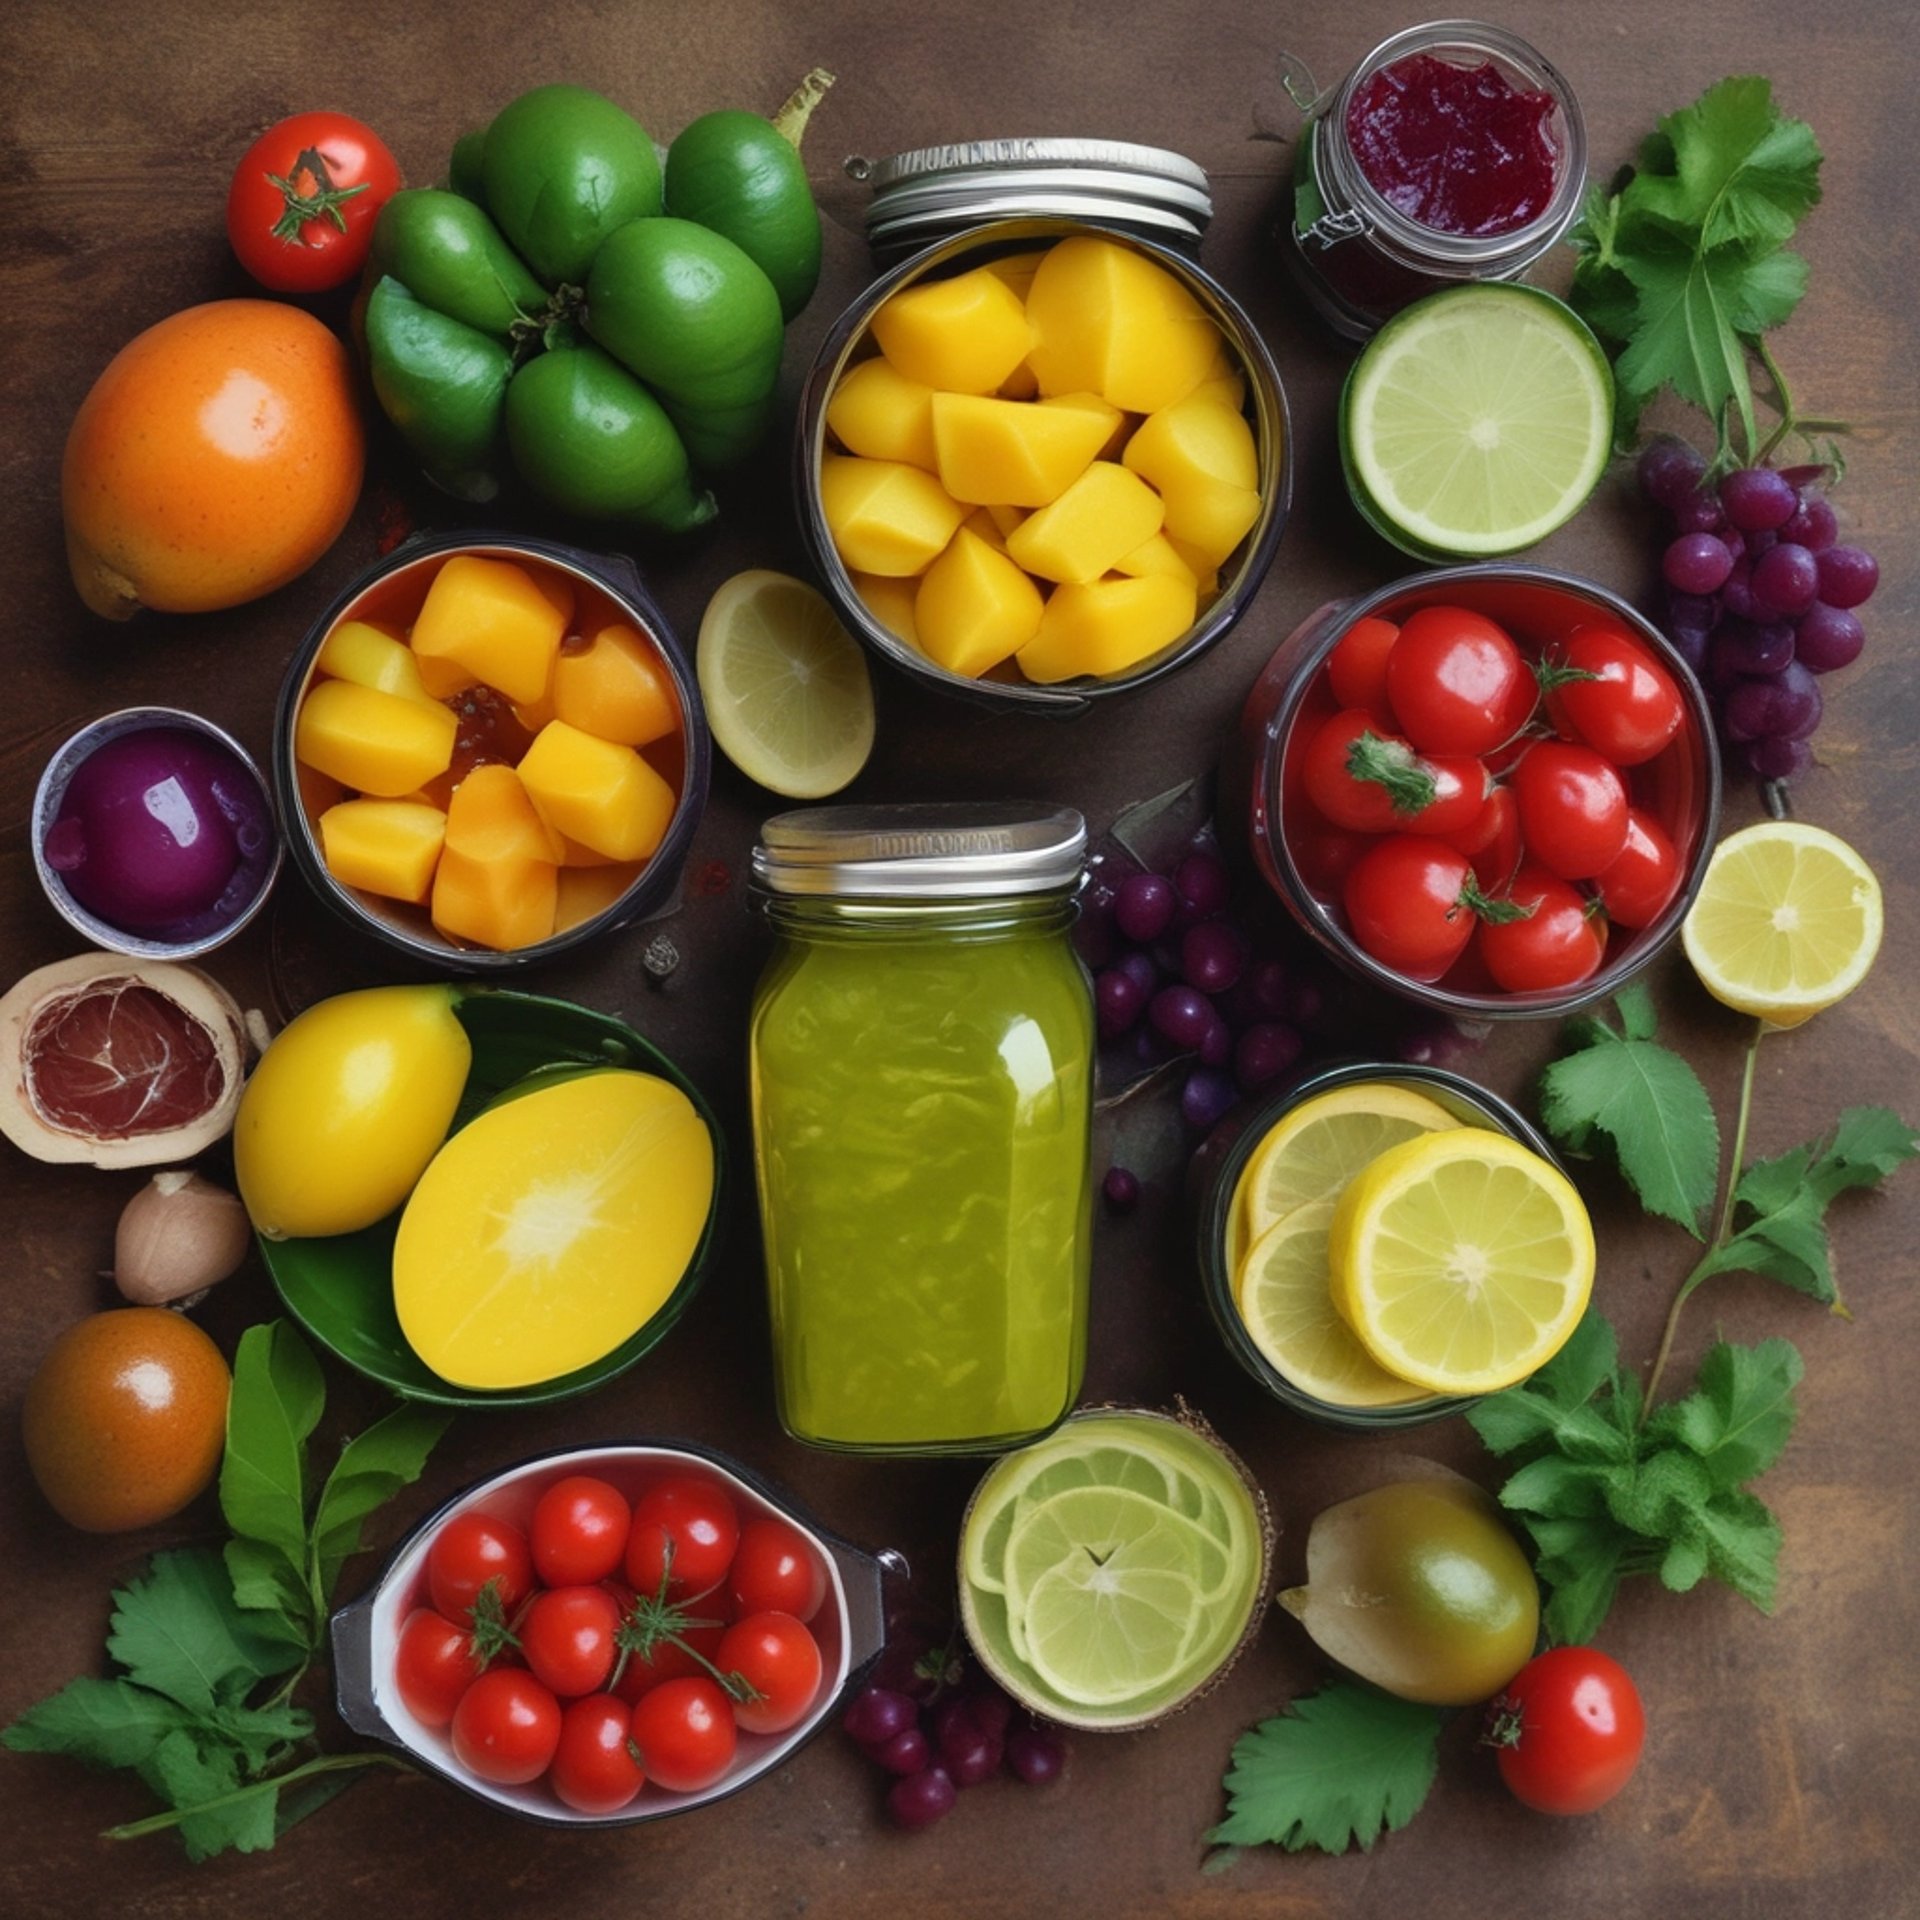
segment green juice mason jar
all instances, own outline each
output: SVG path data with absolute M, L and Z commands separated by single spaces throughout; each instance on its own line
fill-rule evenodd
M 753 857 L 754 887 L 777 940 L 755 996 L 750 1049 L 752 1116 L 781 1421 L 798 1440 L 831 1449 L 904 1453 L 981 1453 L 1016 1447 L 1053 1427 L 1075 1404 L 1084 1364 L 1091 1229 L 1091 1123 L 1094 1023 L 1089 983 L 1068 938 L 1085 861 L 1086 827 L 1078 812 L 1007 805 L 908 805 L 806 809 L 769 819 Z

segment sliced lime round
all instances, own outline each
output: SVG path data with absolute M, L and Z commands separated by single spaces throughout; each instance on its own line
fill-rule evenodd
M 1153 1694 L 1179 1674 L 1190 1649 L 1191 1627 L 1203 1603 L 1192 1579 L 1160 1566 L 1138 1563 L 1140 1550 L 1131 1545 L 1118 1548 L 1105 1563 L 1085 1558 L 1051 1567 L 1037 1582 L 1027 1601 L 1028 1658 L 1037 1675 L 1065 1699 L 1089 1707 L 1110 1706 Z

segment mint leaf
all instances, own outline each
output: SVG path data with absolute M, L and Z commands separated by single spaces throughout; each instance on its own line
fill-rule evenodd
M 1419 1810 L 1437 1773 L 1437 1738 L 1447 1716 L 1443 1710 L 1398 1699 L 1359 1684 L 1341 1683 L 1293 1701 L 1285 1713 L 1261 1723 L 1236 1741 L 1225 1783 L 1229 1814 L 1207 1837 L 1229 1847 L 1271 1842 L 1293 1852 L 1309 1847 L 1340 1854 L 1355 1842 L 1368 1851 L 1382 1831 L 1398 1831 Z
M 1508 1509 L 1552 1516 L 1592 1518 L 1608 1513 L 1608 1489 L 1620 1468 L 1572 1460 L 1559 1453 L 1549 1453 L 1520 1468 L 1505 1484 L 1499 1494 L 1500 1503 Z
M 1559 1644 L 1585 1644 L 1594 1638 L 1609 1611 L 1624 1572 L 1622 1562 L 1634 1542 L 1609 1516 L 1594 1517 L 1528 1518 L 1525 1523 L 1540 1552 L 1536 1570 L 1549 1595 L 1541 1617 L 1550 1639 Z
M 1607 1488 L 1607 1508 L 1615 1520 L 1634 1533 L 1662 1540 L 1682 1533 L 1688 1517 L 1704 1504 L 1714 1490 L 1706 1468 L 1696 1457 L 1680 1448 L 1651 1451 L 1628 1472 L 1621 1473 Z
M 1823 1200 L 1829 1202 L 1842 1191 L 1875 1185 L 1920 1153 L 1920 1135 L 1892 1111 L 1875 1106 L 1846 1109 L 1838 1121 L 1832 1141 L 1822 1151 L 1807 1178 Z
M 1719 1493 L 1697 1514 L 1686 1537 L 1697 1541 L 1704 1550 L 1709 1571 L 1751 1601 L 1761 1611 L 1771 1613 L 1774 1609 L 1781 1530 L 1771 1511 L 1755 1496 L 1742 1492 Z
M 1770 83 L 1760 76 L 1724 79 L 1690 106 L 1663 119 L 1659 139 L 1642 152 L 1644 164 L 1629 193 L 1635 212 L 1667 223 L 1709 249 L 1729 243 L 1777 248 L 1790 239 L 1800 219 L 1820 199 L 1819 174 L 1822 157 L 1810 125 L 1781 116 L 1773 102 Z
M 433 1448 L 450 1424 L 451 1414 L 411 1404 L 390 1413 L 345 1445 L 321 1493 L 313 1521 L 313 1552 L 318 1601 L 323 1609 L 344 1561 L 361 1547 L 364 1520 L 405 1486 L 419 1479 Z
M 32 1707 L 0 1733 L 0 1743 L 15 1751 L 66 1754 L 85 1763 L 105 1767 L 135 1767 L 146 1761 L 166 1734 L 195 1724 L 195 1714 L 174 1700 L 123 1679 L 88 1677 L 76 1678 L 58 1693 Z
M 1794 1391 L 1804 1372 L 1801 1354 L 1786 1340 L 1771 1339 L 1749 1348 L 1718 1342 L 1702 1360 L 1693 1393 L 1659 1408 L 1647 1425 L 1650 1437 L 1679 1442 L 1700 1459 L 1714 1491 L 1731 1491 L 1770 1468 L 1780 1456 L 1795 1421 Z
M 300 1663 L 299 1651 L 263 1633 L 236 1606 L 221 1555 L 205 1548 L 156 1554 L 145 1575 L 116 1592 L 107 1650 L 135 1683 L 158 1692 L 204 1718 L 219 1704 L 235 1704 L 260 1679 L 284 1673 Z

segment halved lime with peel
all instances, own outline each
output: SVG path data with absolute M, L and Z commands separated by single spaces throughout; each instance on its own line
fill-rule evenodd
M 1613 432 L 1616 395 L 1610 363 L 1591 331 L 1564 303 L 1534 287 L 1484 282 L 1443 291 L 1406 307 L 1370 341 L 1350 372 L 1341 401 L 1341 452 L 1348 488 L 1361 515 L 1395 546 L 1422 559 L 1491 558 L 1531 547 L 1570 519 L 1586 501 L 1607 466 Z

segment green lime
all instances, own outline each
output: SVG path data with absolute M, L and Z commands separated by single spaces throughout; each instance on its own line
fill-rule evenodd
M 1101 1565 L 1126 1546 L 1195 1581 L 1204 1599 L 1214 1597 L 1229 1583 L 1233 1567 L 1225 1547 L 1168 1505 L 1116 1487 L 1070 1488 L 1038 1502 L 1018 1501 L 1004 1561 L 1005 1585 L 1010 1605 L 1017 1606 L 1047 1569 L 1068 1560 L 1086 1559 Z
M 1047 1569 L 1027 1599 L 1028 1658 L 1037 1675 L 1063 1697 L 1082 1706 L 1105 1708 L 1151 1696 L 1179 1674 L 1201 1612 L 1201 1597 L 1190 1578 L 1143 1560 L 1144 1547 L 1132 1544 L 1119 1547 L 1104 1563 L 1082 1556 Z
M 1022 1509 L 1070 1489 L 1105 1485 L 1143 1493 L 1150 1499 L 1164 1504 L 1176 1497 L 1173 1477 L 1162 1463 L 1126 1449 L 1096 1445 L 1084 1451 L 1067 1452 L 1050 1457 L 1042 1449 L 1032 1449 L 1033 1459 L 1023 1455 L 998 1492 L 1002 1497 L 984 1525 L 967 1532 L 965 1577 L 989 1591 L 1004 1591 L 1003 1561 L 1015 1520 Z
M 1615 397 L 1610 363 L 1592 333 L 1564 303 L 1537 289 L 1499 282 L 1453 288 L 1416 302 L 1388 322 L 1363 351 L 1345 383 L 1341 414 L 1342 462 L 1349 490 L 1362 516 L 1392 543 L 1419 558 L 1484 558 L 1514 553 L 1534 544 L 1570 519 L 1589 496 L 1607 465 L 1613 432 Z

